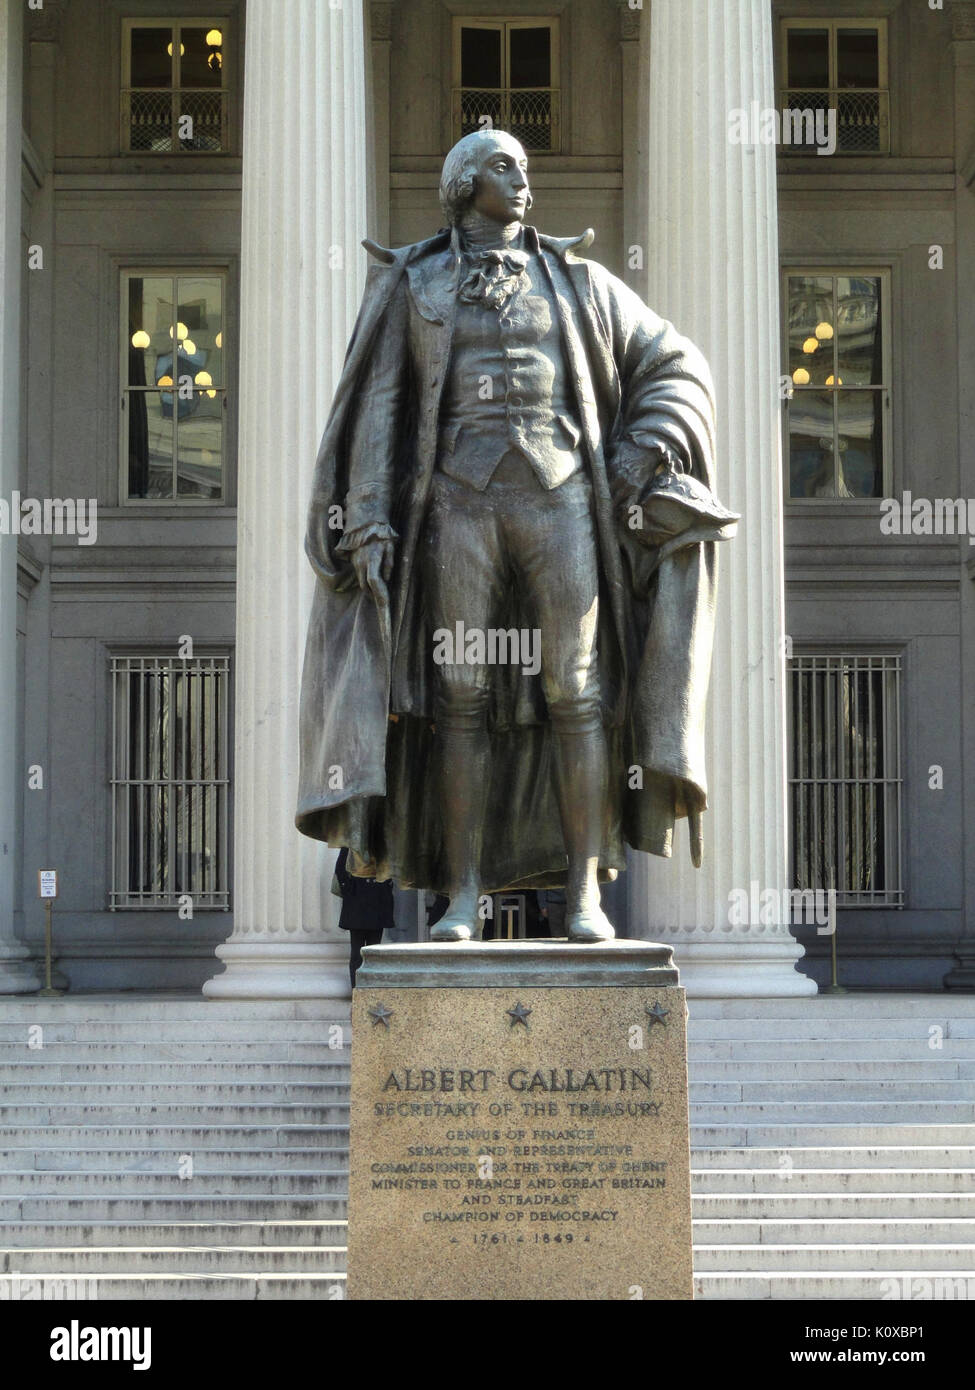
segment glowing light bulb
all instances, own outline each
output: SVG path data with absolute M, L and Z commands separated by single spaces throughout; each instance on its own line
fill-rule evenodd
M 823 342 L 831 340 L 834 335 L 834 328 L 828 323 L 822 322 L 817 325 L 815 332 L 816 338 Z
M 208 389 L 205 394 L 211 399 L 215 399 L 217 394 L 216 390 L 212 389 Z
M 798 368 L 793 374 L 792 379 L 795 385 L 808 385 L 810 381 L 810 376 L 808 371 L 804 368 Z
M 132 336 L 131 342 L 134 348 L 144 350 L 150 346 L 150 337 L 144 330 L 140 329 L 135 332 Z
M 186 338 L 182 345 L 184 353 L 190 355 L 194 355 L 197 351 L 196 344 L 188 338 Z
M 170 389 L 173 385 L 173 379 L 169 374 L 165 374 L 157 380 L 157 386 Z
M 223 344 L 222 343 L 222 331 L 217 333 L 215 340 L 215 345 L 217 349 L 221 349 Z
M 826 378 L 825 384 L 828 386 L 842 386 L 843 382 L 842 378 L 835 378 L 832 374 Z
M 205 42 L 210 47 L 219 47 L 223 45 L 222 32 L 218 29 L 213 28 L 207 32 Z
M 207 387 L 212 386 L 212 377 L 206 370 L 201 370 L 196 375 L 194 379 L 196 386 Z
M 819 344 L 819 340 L 814 337 L 809 337 L 804 341 L 802 350 L 806 354 L 811 354 L 818 350 Z

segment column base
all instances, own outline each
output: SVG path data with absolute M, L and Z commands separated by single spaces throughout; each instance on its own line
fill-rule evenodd
M 0 946 L 0 995 L 33 993 L 39 990 L 43 982 L 40 970 L 27 949 L 17 945 Z
M 817 982 L 797 970 L 797 963 L 805 952 L 792 938 L 785 942 L 740 940 L 719 942 L 672 942 L 675 962 L 679 968 L 681 983 L 689 998 L 765 998 L 811 996 L 818 993 Z
M 216 948 L 216 956 L 226 964 L 226 971 L 214 976 L 203 985 L 203 996 L 213 999 L 272 999 L 351 998 L 349 974 L 349 947 L 342 942 L 320 941 L 284 941 L 277 939 L 247 939 L 227 942 Z

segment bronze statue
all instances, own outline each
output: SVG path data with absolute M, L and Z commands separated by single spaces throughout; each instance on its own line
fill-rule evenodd
M 701 814 L 706 806 L 703 729 L 713 627 L 716 541 L 732 534 L 737 520 L 712 495 L 713 397 L 708 367 L 698 351 L 598 264 L 581 258 L 593 233 L 565 241 L 540 235 L 523 221 L 531 205 L 524 149 L 510 135 L 492 130 L 467 136 L 446 156 L 439 193 L 449 226 L 428 241 L 391 251 L 366 242 L 374 262 L 317 463 L 305 548 L 318 578 L 302 677 L 300 793 L 296 824 L 303 833 L 353 850 L 363 872 L 448 894 L 450 908 L 430 934 L 437 941 L 479 936 L 478 895 L 514 888 L 565 887 L 569 940 L 597 941 L 615 934 L 600 905 L 599 884 L 625 867 L 625 844 L 669 857 L 676 820 L 688 818 L 693 861 L 701 863 Z

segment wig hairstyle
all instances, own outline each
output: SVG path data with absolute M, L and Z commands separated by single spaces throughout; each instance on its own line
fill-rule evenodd
M 462 218 L 474 196 L 478 159 L 485 140 L 494 140 L 498 134 L 508 134 L 493 128 L 475 131 L 464 137 L 454 145 L 447 155 L 442 170 L 439 193 L 440 203 L 448 226 L 456 225 Z M 531 208 L 534 200 L 529 192 L 527 208 Z M 508 136 L 516 144 L 513 136 Z

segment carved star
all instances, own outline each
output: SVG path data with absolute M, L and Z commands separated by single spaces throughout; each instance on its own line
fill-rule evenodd
M 373 1022 L 373 1026 L 381 1024 L 388 1030 L 390 1026 L 388 1021 L 393 1015 L 393 1011 L 386 1008 L 387 1007 L 381 1002 L 368 1009 L 368 1013 Z
M 663 1009 L 658 1001 L 654 1004 L 653 1009 L 646 1005 L 646 1010 L 649 1020 L 649 1027 L 658 1024 L 665 1027 L 665 1020 L 670 1011 Z
M 525 1006 L 518 1001 L 513 1008 L 506 1011 L 511 1020 L 511 1028 L 521 1024 L 528 1030 L 528 1017 L 533 1010 L 529 1007 Z

